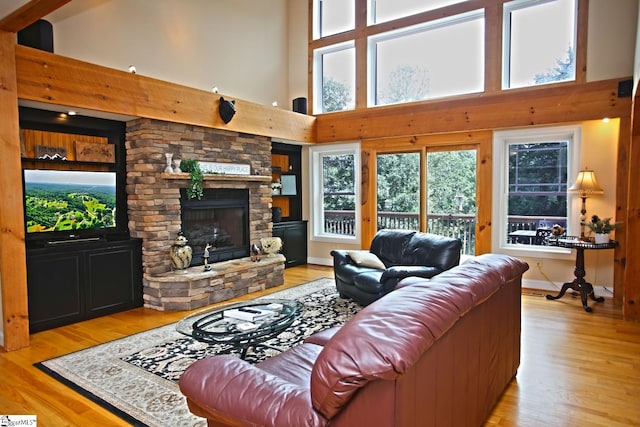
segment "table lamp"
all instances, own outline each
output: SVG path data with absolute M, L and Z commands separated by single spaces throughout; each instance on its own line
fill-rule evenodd
M 581 231 L 580 236 L 583 241 L 584 239 L 584 223 L 586 220 L 586 198 L 595 195 L 600 195 L 604 194 L 604 190 L 600 186 L 596 180 L 595 173 L 587 168 L 579 172 L 575 182 L 567 191 L 578 193 L 582 201 L 581 214 Z

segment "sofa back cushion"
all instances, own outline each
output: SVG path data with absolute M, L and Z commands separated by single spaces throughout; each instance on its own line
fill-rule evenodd
M 436 267 L 444 271 L 448 270 L 459 264 L 462 244 L 461 240 L 456 238 L 450 238 L 438 235 L 428 233 L 416 232 L 410 239 L 405 247 L 402 257 L 402 265 L 413 266 L 425 266 Z
M 451 326 L 475 306 L 488 298 L 506 283 L 523 274 L 529 266 L 520 260 L 503 255 L 487 254 L 475 258 L 441 274 L 430 280 L 415 278 L 411 286 L 401 288 L 367 306 L 342 327 L 326 344 L 316 360 L 311 373 L 311 397 L 314 408 L 328 419 L 333 418 L 349 401 L 359 389 L 376 380 L 393 380 L 403 374 L 417 362 L 433 343 L 449 330 Z
M 402 258 L 406 246 L 416 231 L 383 229 L 378 231 L 372 240 L 370 247 L 370 252 L 373 253 L 388 267 L 396 265 L 402 265 Z

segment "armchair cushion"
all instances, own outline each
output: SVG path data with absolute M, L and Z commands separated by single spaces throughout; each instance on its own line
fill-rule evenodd
M 386 267 L 382 261 L 374 254 L 368 251 L 364 250 L 351 250 L 346 252 L 356 265 L 358 265 L 380 269 L 385 269 Z

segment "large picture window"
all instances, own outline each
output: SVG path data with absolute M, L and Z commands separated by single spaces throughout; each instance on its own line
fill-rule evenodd
M 514 88 L 550 83 L 575 80 L 576 15 L 576 0 L 516 0 L 504 4 L 503 13 L 503 89 Z
M 417 101 L 471 93 L 483 92 L 484 88 L 484 12 L 480 10 L 473 12 L 431 22 L 413 27 L 369 37 L 369 54 L 371 58 L 369 104 L 374 106 Z
M 347 144 L 333 147 L 311 147 L 310 152 L 312 207 L 312 239 L 328 241 L 344 241 L 355 244 L 359 242 L 360 234 L 359 185 L 360 181 L 359 150 L 358 144 Z
M 494 152 L 497 164 L 501 166 L 495 169 L 498 192 L 495 196 L 496 205 L 494 205 L 495 218 L 494 241 L 498 247 L 534 251 L 549 251 L 549 247 L 545 246 L 544 232 L 558 223 L 571 234 L 575 214 L 570 208 L 569 194 L 567 192 L 569 176 L 574 176 L 577 169 L 577 157 L 580 141 L 580 127 L 559 127 L 555 128 L 533 130 L 496 132 L 494 142 Z

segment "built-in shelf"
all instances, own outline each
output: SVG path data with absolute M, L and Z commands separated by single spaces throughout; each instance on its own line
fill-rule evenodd
M 242 175 L 220 174 L 203 174 L 203 180 L 216 181 L 236 181 L 267 182 L 271 182 L 272 178 L 271 176 L 257 175 Z M 187 180 L 191 178 L 189 173 L 165 173 L 167 172 L 161 174 L 161 178 L 168 179 Z

